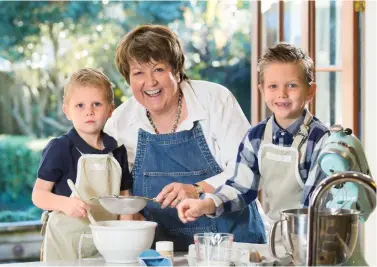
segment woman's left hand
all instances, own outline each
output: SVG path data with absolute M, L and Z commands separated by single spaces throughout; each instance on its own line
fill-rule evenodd
M 188 198 L 192 198 L 197 199 L 198 195 L 194 186 L 190 184 L 175 183 L 171 183 L 163 188 L 161 192 L 157 195 L 156 200 L 157 202 L 162 203 L 161 206 L 163 208 L 169 206 L 173 208 L 177 206 L 183 199 Z

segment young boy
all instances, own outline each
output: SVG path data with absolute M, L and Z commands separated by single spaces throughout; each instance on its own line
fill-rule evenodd
M 82 250 L 83 254 L 93 255 L 96 251 L 92 241 L 87 239 L 82 242 L 82 234 L 90 231 L 86 212 L 89 208 L 93 216 L 98 221 L 116 219 L 116 216 L 103 209 L 97 201 L 89 201 L 91 197 L 111 195 L 127 195 L 132 185 L 132 179 L 128 167 L 127 154 L 124 146 L 118 147 L 115 139 L 101 131 L 106 121 L 111 115 L 114 109 L 114 96 L 110 81 L 103 73 L 95 69 L 86 68 L 76 71 L 70 79 L 64 90 L 63 110 L 67 118 L 73 123 L 73 127 L 69 132 L 50 141 L 43 151 L 37 178 L 32 195 L 33 204 L 42 209 L 50 211 L 47 222 L 43 227 L 45 231 L 45 236 L 43 248 L 43 260 L 73 260 L 79 257 L 79 243 L 83 243 Z M 68 178 L 74 182 L 82 199 L 81 201 L 73 195 L 67 183 Z M 122 219 L 127 219 L 125 215 Z
M 322 147 L 329 134 L 328 129 L 304 107 L 314 97 L 316 90 L 316 85 L 313 80 L 313 63 L 309 56 L 300 49 L 284 43 L 279 43 L 269 49 L 262 57 L 259 63 L 259 73 L 260 83 L 258 87 L 261 92 L 268 107 L 274 113 L 271 117 L 261 122 L 249 130 L 239 148 L 234 176 L 229 179 L 226 184 L 218 188 L 214 194 L 206 194 L 202 200 L 187 199 L 178 206 L 178 212 L 180 219 L 184 222 L 193 221 L 204 214 L 218 216 L 224 212 L 230 212 L 240 210 L 257 198 L 258 190 L 262 189 L 263 195 L 263 202 L 267 204 L 265 212 L 271 221 L 279 220 L 279 210 L 299 208 L 308 205 L 310 195 L 316 184 L 326 176 L 320 169 L 317 163 L 317 158 Z

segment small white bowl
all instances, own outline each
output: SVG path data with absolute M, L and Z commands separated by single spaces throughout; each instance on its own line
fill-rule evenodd
M 137 258 L 142 251 L 150 248 L 153 242 L 157 225 L 157 223 L 148 221 L 101 221 L 96 225 L 90 225 L 95 246 L 104 258 L 106 262 L 113 263 L 133 263 L 137 262 Z

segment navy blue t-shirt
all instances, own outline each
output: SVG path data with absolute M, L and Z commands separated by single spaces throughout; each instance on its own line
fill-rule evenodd
M 98 150 L 90 146 L 82 139 L 73 127 L 69 132 L 51 140 L 43 151 L 38 172 L 38 178 L 55 183 L 52 192 L 58 195 L 69 196 L 71 195 L 71 191 L 67 184 L 67 180 L 70 179 L 74 182 L 76 181 L 78 161 L 82 154 L 107 154 L 111 152 L 122 168 L 122 174 L 120 191 L 130 189 L 132 188 L 132 177 L 129 171 L 127 155 L 124 145 L 117 147 L 117 143 L 114 138 L 102 132 L 102 138 L 105 149 L 101 150 Z

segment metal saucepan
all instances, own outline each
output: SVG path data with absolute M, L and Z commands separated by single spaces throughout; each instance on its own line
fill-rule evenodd
M 111 213 L 116 214 L 126 215 L 127 214 L 135 214 L 142 210 L 147 204 L 148 201 L 155 201 L 155 198 L 149 198 L 138 196 L 119 196 L 115 195 L 113 196 L 98 197 L 93 197 L 89 200 L 97 199 L 104 208 Z
M 354 210 L 340 209 L 327 209 L 317 213 L 318 219 L 318 233 L 317 262 L 321 265 L 339 265 L 347 261 L 352 254 L 356 244 L 358 233 L 358 218 L 359 212 Z M 281 219 L 275 223 L 271 229 L 270 238 L 270 251 L 273 256 L 280 259 L 285 259 L 286 256 L 282 257 L 277 255 L 275 248 L 275 235 L 278 224 L 280 225 L 282 234 L 282 241 L 287 253 L 291 256 L 294 264 L 303 266 L 306 262 L 307 242 L 308 209 L 291 209 L 281 211 Z

